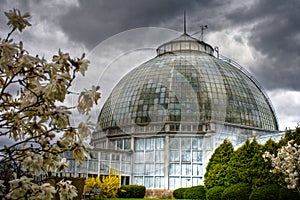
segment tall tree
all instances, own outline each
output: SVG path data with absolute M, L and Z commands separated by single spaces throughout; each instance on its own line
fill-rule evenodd
M 227 139 L 225 139 L 221 145 L 216 149 L 209 160 L 209 161 L 206 168 L 206 172 L 204 176 L 204 183 L 207 189 L 211 188 L 215 186 L 223 186 L 225 185 L 225 181 L 227 165 L 234 150 L 232 143 Z
M 275 141 L 270 138 L 262 147 L 260 151 L 255 154 L 249 166 L 252 170 L 252 175 L 253 173 L 252 180 L 252 184 L 253 188 L 261 186 L 267 184 L 277 184 L 282 182 L 282 177 L 278 174 L 274 174 L 270 172 L 272 168 L 271 162 L 265 162 L 264 158 L 263 157 L 264 152 L 266 151 L 274 153 L 277 151 L 278 145 Z
M 235 151 L 232 155 L 227 167 L 226 172 L 226 180 L 225 185 L 229 186 L 230 185 L 240 183 L 248 183 L 252 184 L 253 179 L 256 177 L 256 171 L 255 166 L 250 165 L 256 155 L 260 152 L 262 146 L 258 144 L 255 137 L 251 143 L 249 140 L 246 140 L 245 144 L 243 145 Z
M 66 151 L 72 151 L 75 159 L 80 161 L 88 156 L 85 144 L 85 139 L 92 131 L 93 125 L 89 120 L 79 123 L 77 127 L 72 127 L 69 121 L 72 110 L 77 108 L 80 114 L 88 114 L 94 104 L 100 98 L 100 94 L 97 92 L 98 86 L 80 93 L 78 93 L 78 105 L 66 105 L 64 101 L 68 95 L 74 94 L 69 90 L 78 73 L 84 75 L 89 63 L 83 54 L 81 58 L 73 58 L 67 53 L 60 51 L 53 58 L 50 62 L 37 56 L 33 56 L 25 49 L 22 41 L 17 43 L 12 40 L 12 34 L 17 31 L 21 32 L 27 27 L 31 25 L 29 21 L 30 16 L 28 13 L 22 14 L 17 8 L 5 13 L 10 31 L 7 36 L 0 40 L 0 136 L 9 138 L 14 141 L 14 145 L 0 147 L 0 164 L 15 163 L 22 163 L 22 170 L 26 172 L 26 176 L 16 176 L 10 183 L 10 190 L 5 199 L 28 199 L 32 197 L 39 199 L 51 199 L 56 191 L 54 187 L 46 183 L 38 186 L 31 178 L 36 172 L 47 174 L 54 171 L 61 172 L 67 165 L 66 160 L 62 157 L 62 153 Z M 59 183 L 62 198 L 70 198 L 75 195 L 73 188 L 67 181 Z M 69 192 L 69 196 L 65 195 Z

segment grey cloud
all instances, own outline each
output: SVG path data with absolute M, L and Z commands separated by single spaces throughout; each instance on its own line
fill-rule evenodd
M 233 26 L 245 26 L 248 24 L 253 24 L 248 30 L 250 34 L 249 39 L 249 45 L 253 46 L 258 51 L 264 55 L 267 58 L 258 62 L 258 66 L 252 69 L 258 80 L 260 80 L 266 88 L 270 90 L 279 88 L 282 89 L 300 90 L 298 79 L 300 75 L 300 12 L 300 1 L 296 0 L 283 1 L 275 0 L 260 0 L 248 7 L 242 7 L 229 14 L 226 16 Z
M 60 21 L 60 23 L 66 33 L 75 40 L 84 41 L 88 47 L 92 47 L 97 43 L 113 35 L 126 30 L 139 27 L 160 26 L 164 24 L 164 28 L 170 28 L 178 31 L 182 31 L 182 18 L 183 12 L 185 9 L 190 17 L 196 14 L 200 16 L 211 16 L 208 14 L 212 11 L 207 8 L 220 6 L 217 1 L 206 0 L 198 1 L 194 0 L 190 1 L 168 0 L 157 1 L 141 0 L 112 0 L 110 1 L 80 1 L 80 7 L 73 9 L 66 13 Z M 171 23 L 175 20 L 175 24 Z

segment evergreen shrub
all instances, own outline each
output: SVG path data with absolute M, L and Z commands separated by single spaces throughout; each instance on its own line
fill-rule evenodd
M 251 185 L 247 183 L 238 183 L 233 185 L 232 185 L 224 190 L 222 194 L 222 200 L 245 200 L 249 199 L 249 197 L 251 193 Z
M 141 185 L 123 185 L 119 188 L 118 193 L 118 197 L 121 198 L 144 198 L 146 191 L 146 187 Z
M 177 188 L 179 189 L 175 189 L 173 192 L 173 197 L 176 199 L 184 199 L 184 192 L 189 188 Z
M 260 187 L 255 188 L 251 193 L 249 200 L 278 200 L 279 192 L 279 188 L 277 184 L 267 184 Z
M 202 185 L 198 185 L 200 186 L 194 186 L 186 189 L 184 193 L 184 199 L 193 199 L 202 200 L 206 200 L 206 191 L 204 186 Z
M 216 186 L 212 188 L 211 187 L 208 191 L 207 189 L 206 195 L 206 199 L 209 200 L 222 200 L 222 197 L 221 199 L 223 191 L 227 188 L 223 186 Z

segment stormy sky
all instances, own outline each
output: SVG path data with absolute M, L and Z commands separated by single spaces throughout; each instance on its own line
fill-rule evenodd
M 208 25 L 208 29 L 204 33 L 204 41 L 214 47 L 218 46 L 221 54 L 234 60 L 251 72 L 266 90 L 275 108 L 279 121 L 280 129 L 293 128 L 300 122 L 300 89 L 299 85 L 300 69 L 300 0 L 250 0 L 246 1 L 236 0 L 156 0 L 94 0 L 84 1 L 54 0 L 44 1 L 32 0 L 24 1 L 0 0 L 0 37 L 4 38 L 8 32 L 4 12 L 16 7 L 23 12 L 30 12 L 32 16 L 31 21 L 32 25 L 21 34 L 12 35 L 16 41 L 23 40 L 26 48 L 32 54 L 38 54 L 48 59 L 60 49 L 75 56 L 80 56 L 83 51 L 87 54 L 91 62 L 90 70 L 86 78 L 78 81 L 77 89 L 99 84 L 101 88 L 102 98 L 95 112 L 96 116 L 109 93 L 118 80 L 129 71 L 143 62 L 155 57 L 155 48 L 181 34 L 183 30 L 183 12 L 187 12 L 187 32 L 195 37 L 200 38 L 200 25 Z

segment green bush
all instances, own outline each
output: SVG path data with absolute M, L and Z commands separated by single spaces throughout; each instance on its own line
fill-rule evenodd
M 279 198 L 277 199 L 282 200 L 300 200 L 300 197 L 298 192 L 297 191 L 285 188 L 281 188 L 279 192 Z
M 277 184 L 267 184 L 260 187 L 255 188 L 251 193 L 249 200 L 277 200 L 279 195 L 279 188 Z
M 117 194 L 119 198 L 144 198 L 146 191 L 146 187 L 141 185 L 122 185 L 119 189 Z
M 175 189 L 173 192 L 173 197 L 176 199 L 184 199 L 184 192 L 189 188 L 177 188 L 179 189 Z
M 221 199 L 223 191 L 227 188 L 223 186 L 216 186 L 212 188 L 211 187 L 208 191 L 207 189 L 206 195 L 206 199 L 209 200 L 221 200 L 222 198 Z
M 222 200 L 244 200 L 249 199 L 249 197 L 251 193 L 251 185 L 246 183 L 237 183 L 239 184 L 235 184 L 225 189 L 222 194 Z
M 194 186 L 186 189 L 184 193 L 184 199 L 193 199 L 202 200 L 206 200 L 206 191 L 203 185 L 198 185 L 200 186 Z

